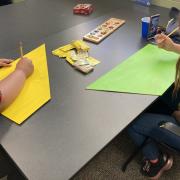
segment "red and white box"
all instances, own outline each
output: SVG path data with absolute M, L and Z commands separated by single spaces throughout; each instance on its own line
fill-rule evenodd
M 76 5 L 73 9 L 73 13 L 76 14 L 88 15 L 92 13 L 93 12 L 93 8 L 92 4 L 80 4 Z

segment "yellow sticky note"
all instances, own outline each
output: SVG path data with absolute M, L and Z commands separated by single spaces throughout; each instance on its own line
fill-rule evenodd
M 78 50 L 88 51 L 90 48 L 83 40 L 76 40 L 77 41 L 73 41 L 71 44 Z
M 63 58 L 67 56 L 67 52 L 63 51 L 59 49 L 58 49 L 54 51 L 52 51 L 52 54 L 57 56 Z
M 39 47 L 28 53 L 28 54 L 24 55 L 24 57 L 31 59 L 34 65 L 34 71 L 32 75 L 27 79 L 23 88 L 19 95 L 11 105 L 5 110 L 1 113 L 5 116 L 18 124 L 20 124 L 23 122 L 49 100 L 51 99 L 50 90 L 48 71 L 46 53 L 45 44 L 44 44 Z M 0 80 L 1 80 L 8 76 L 11 72 L 13 72 L 19 59 L 12 63 L 12 66 L 8 68 L 4 68 L 0 69 Z
M 55 49 L 57 50 L 53 50 L 52 53 L 54 55 L 58 56 L 58 53 L 59 49 Z
M 67 56 L 66 59 L 66 61 L 70 63 L 72 66 L 74 63 L 74 62 L 70 56 Z
M 66 45 L 59 48 L 59 49 L 66 52 L 67 51 L 71 50 L 75 48 L 73 45 L 69 44 Z
M 52 54 L 56 56 L 59 56 L 59 53 L 61 56 L 62 53 L 66 53 L 65 52 L 58 49 L 53 51 L 52 50 Z
M 90 65 L 94 66 L 100 63 L 101 62 L 96 59 L 92 57 L 88 57 L 87 60 L 90 64 Z

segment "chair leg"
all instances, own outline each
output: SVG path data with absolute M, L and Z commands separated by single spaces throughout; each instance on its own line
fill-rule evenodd
M 146 143 L 148 139 L 147 137 L 142 144 L 142 145 L 137 148 L 127 159 L 123 164 L 121 169 L 122 169 L 123 172 L 125 172 L 129 164 L 136 156 L 144 146 Z
M 140 147 L 136 149 L 127 159 L 122 166 L 122 171 L 125 172 L 127 168 L 127 167 L 132 160 L 133 160 L 141 149 Z

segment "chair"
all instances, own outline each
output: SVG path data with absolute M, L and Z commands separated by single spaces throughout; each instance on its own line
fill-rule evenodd
M 136 148 L 134 152 L 129 156 L 122 166 L 122 171 L 125 172 L 129 164 L 135 157 L 145 145 L 147 142 L 149 138 L 146 138 L 145 140 L 140 147 Z M 165 122 L 167 123 L 163 123 L 163 124 L 159 126 L 162 128 L 166 129 L 171 132 L 175 134 L 180 137 L 180 126 L 177 125 L 170 122 Z M 169 149 L 169 150 L 177 152 L 179 155 L 180 153 L 180 151 L 171 147 L 166 144 L 162 143 L 159 144 L 161 145 Z

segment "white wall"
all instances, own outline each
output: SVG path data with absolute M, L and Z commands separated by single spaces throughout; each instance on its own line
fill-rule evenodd
M 168 8 L 172 7 L 176 7 L 180 9 L 180 0 L 152 0 L 152 4 L 158 5 L 159 6 L 168 7 Z

